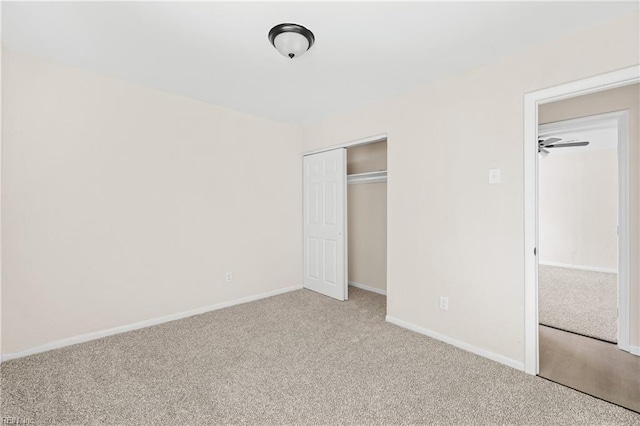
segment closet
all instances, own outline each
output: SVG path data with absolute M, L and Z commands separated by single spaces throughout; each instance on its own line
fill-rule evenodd
M 347 148 L 347 219 L 348 241 L 348 281 L 351 286 L 386 295 L 387 259 L 387 141 L 373 143 Z

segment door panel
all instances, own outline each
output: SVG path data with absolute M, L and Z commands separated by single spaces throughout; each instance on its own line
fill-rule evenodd
M 320 279 L 319 266 L 320 268 L 320 240 L 310 236 L 307 240 L 307 255 L 308 273 L 309 277 L 315 280 Z
M 346 149 L 338 149 L 310 155 L 304 157 L 304 250 L 304 287 L 339 300 L 347 299 L 346 258 L 346 241 L 345 237 L 346 215 Z

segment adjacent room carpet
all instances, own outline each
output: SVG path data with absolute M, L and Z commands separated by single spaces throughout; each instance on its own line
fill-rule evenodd
M 548 326 L 611 342 L 617 344 L 617 274 L 611 273 L 596 272 L 551 266 L 539 265 L 538 284 L 539 324 Z
M 640 424 L 638 414 L 543 379 L 532 376 L 446 344 L 385 322 L 385 296 L 350 288 L 350 300 L 342 303 L 304 289 L 254 302 L 3 363 L 1 368 L 2 390 L 0 405 L 3 416 L 32 420 L 36 425 L 71 424 L 169 425 L 258 424 L 550 424 Z

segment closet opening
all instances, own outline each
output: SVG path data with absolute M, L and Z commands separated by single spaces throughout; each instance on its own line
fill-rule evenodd
M 387 295 L 387 135 L 378 135 L 340 145 L 305 153 L 303 157 L 303 230 L 304 250 L 303 267 L 305 288 L 342 301 L 349 299 L 349 285 L 353 292 L 365 297 L 373 293 Z
M 383 141 L 347 148 L 346 152 L 347 162 L 347 235 L 348 257 L 348 285 L 357 288 L 384 295 L 387 293 L 387 141 Z

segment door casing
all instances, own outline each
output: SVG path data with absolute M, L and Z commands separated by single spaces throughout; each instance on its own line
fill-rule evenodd
M 640 65 L 623 69 L 533 92 L 524 95 L 524 243 L 523 249 L 525 270 L 524 321 L 525 326 L 524 337 L 525 372 L 536 376 L 539 371 L 538 311 L 537 264 L 537 258 L 535 251 L 538 244 L 538 219 L 537 215 L 538 207 L 537 203 L 538 143 L 537 139 L 538 129 L 538 105 L 624 86 L 640 82 Z M 628 223 L 623 231 L 622 227 L 626 224 L 620 223 L 620 235 L 624 230 L 628 236 Z
M 617 165 L 616 169 L 618 186 L 617 215 L 618 220 L 617 265 L 617 293 L 618 319 L 617 331 L 618 347 L 622 350 L 630 352 L 629 337 L 630 310 L 629 279 L 629 254 L 630 250 L 629 229 L 629 110 L 604 113 L 546 124 L 539 126 L 539 135 L 551 134 L 566 131 L 576 131 L 583 128 L 596 126 L 604 124 L 615 126 L 617 130 Z

